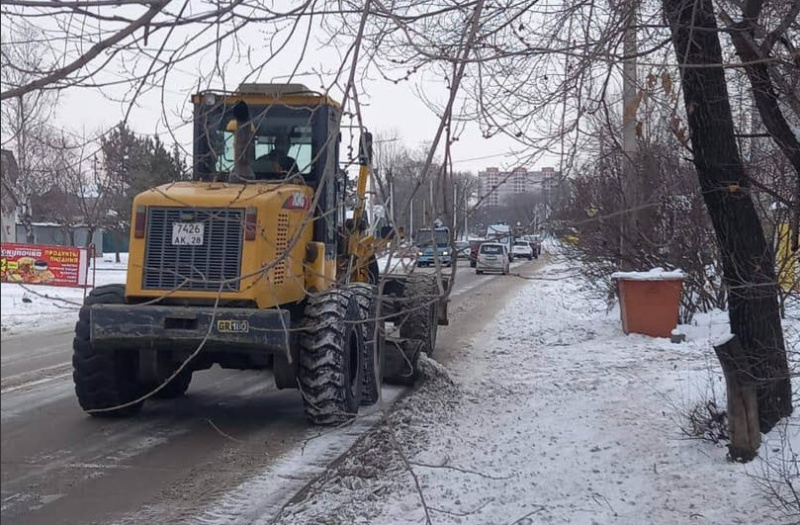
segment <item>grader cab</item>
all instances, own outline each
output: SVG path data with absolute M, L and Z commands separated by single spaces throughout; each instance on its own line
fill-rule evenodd
M 300 388 L 307 416 L 316 424 L 336 424 L 355 416 L 359 406 L 378 402 L 382 380 L 409 385 L 415 380 L 418 354 L 433 351 L 438 324 L 447 324 L 446 302 L 439 299 L 449 283 L 432 275 L 380 275 L 374 249 L 382 241 L 369 233 L 364 220 L 364 206 L 371 154 L 371 135 L 362 131 L 358 158 L 359 172 L 354 195 L 348 195 L 347 176 L 340 163 L 342 108 L 335 100 L 299 85 L 249 84 L 232 93 L 204 92 L 193 96 L 194 116 L 193 180 L 175 182 L 143 192 L 134 199 L 126 284 L 97 287 L 87 298 L 75 329 L 73 362 L 76 393 L 82 409 L 97 417 L 135 414 L 149 397 L 172 398 L 185 394 L 194 372 L 219 364 L 223 368 L 271 370 L 278 388 Z M 346 218 L 345 202 L 356 202 L 350 219 Z M 386 320 L 397 329 L 394 337 L 386 334 Z

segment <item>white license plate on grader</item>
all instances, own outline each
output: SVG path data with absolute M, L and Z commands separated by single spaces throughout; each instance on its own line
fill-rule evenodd
M 204 223 L 200 222 L 192 223 L 181 223 L 177 222 L 172 224 L 172 245 L 184 246 L 196 246 L 203 245 L 204 233 Z

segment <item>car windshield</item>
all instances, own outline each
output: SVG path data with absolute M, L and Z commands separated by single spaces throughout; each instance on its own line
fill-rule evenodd
M 529 244 L 526 242 L 516 242 L 515 241 L 514 246 L 525 247 L 529 247 Z
M 427 246 L 434 244 L 437 246 L 444 246 L 448 245 L 450 241 L 449 236 L 449 230 L 445 228 L 446 229 L 437 229 L 432 232 L 431 230 L 419 230 L 417 234 L 417 243 L 420 247 Z
M 483 244 L 480 249 L 480 253 L 487 254 L 499 254 L 503 253 L 503 249 L 502 245 L 492 244 Z

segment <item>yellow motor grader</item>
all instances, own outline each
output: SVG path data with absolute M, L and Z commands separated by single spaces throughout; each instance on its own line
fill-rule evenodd
M 382 380 L 411 385 L 416 377 L 416 361 L 420 352 L 433 352 L 438 324 L 447 324 L 446 300 L 440 299 L 448 281 L 431 275 L 380 275 L 375 252 L 385 236 L 372 234 L 365 218 L 365 197 L 372 153 L 371 134 L 361 129 L 356 188 L 348 191 L 347 176 L 340 163 L 342 106 L 334 100 L 298 84 L 244 84 L 234 92 L 207 91 L 193 95 L 194 122 L 193 179 L 159 186 L 135 196 L 132 208 L 129 257 L 126 284 L 99 286 L 88 295 L 75 328 L 73 362 L 76 394 L 82 409 L 95 416 L 124 416 L 136 413 L 149 397 L 172 398 L 185 394 L 194 372 L 219 364 L 222 368 L 271 370 L 278 388 L 300 388 L 307 417 L 316 424 L 336 424 L 356 416 L 359 406 L 378 402 Z M 386 322 L 398 329 L 387 337 Z M 347 203 L 352 203 L 352 218 L 346 218 Z

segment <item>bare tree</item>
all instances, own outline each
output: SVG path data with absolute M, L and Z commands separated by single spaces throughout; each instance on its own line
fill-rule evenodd
M 800 29 L 798 18 L 800 14 L 800 1 L 767 3 L 762 0 L 749 0 L 742 5 L 740 20 L 735 22 L 724 6 L 719 8 L 719 15 L 729 30 L 729 34 L 751 86 L 754 101 L 762 122 L 770 137 L 792 166 L 796 177 L 791 220 L 794 230 L 792 245 L 793 251 L 797 252 L 800 221 L 800 139 L 790 125 L 792 119 L 796 127 L 800 126 L 800 96 L 797 89 L 797 70 L 800 66 L 800 53 L 794 43 Z M 776 55 L 775 46 L 782 46 L 793 58 L 783 58 Z
M 741 340 L 752 375 L 757 379 L 758 415 L 762 432 L 768 432 L 783 417 L 792 413 L 791 386 L 778 306 L 774 256 L 766 242 L 761 223 L 752 199 L 747 190 L 751 186 L 746 178 L 736 142 L 732 116 L 722 63 L 722 56 L 713 4 L 710 0 L 664 0 L 664 9 L 672 29 L 675 51 L 679 62 L 695 166 L 702 191 L 716 234 L 722 257 L 725 281 L 728 289 L 731 330 Z
M 184 61 L 208 56 L 196 85 L 228 85 L 224 63 L 235 59 L 249 65 L 255 79 L 293 37 L 302 42 L 301 60 L 319 24 L 329 30 L 325 43 L 338 43 L 342 60 L 319 74 L 323 90 L 342 93 L 346 110 L 359 127 L 363 124 L 360 101 L 367 90 L 357 79 L 378 77 L 394 83 L 414 82 L 423 71 L 427 79 L 414 87 L 439 119 L 418 161 L 391 171 L 394 183 L 406 175 L 410 183 L 407 195 L 395 199 L 395 220 L 414 221 L 415 228 L 451 212 L 455 177 L 450 152 L 468 122 L 478 122 L 485 137 L 504 135 L 520 142 L 519 163 L 531 161 L 546 152 L 560 155 L 564 177 L 587 160 L 580 150 L 588 116 L 603 115 L 608 136 L 613 138 L 609 168 L 632 159 L 618 157 L 620 126 L 612 115 L 622 100 L 620 81 L 623 67 L 635 58 L 669 84 L 680 68 L 685 108 L 677 109 L 676 88 L 661 103 L 674 134 L 695 163 L 724 264 L 725 282 L 731 294 L 731 322 L 765 381 L 761 392 L 763 430 L 791 411 L 773 266 L 774 258 L 765 241 L 755 206 L 748 192 L 752 186 L 739 157 L 722 66 L 745 68 L 762 121 L 777 149 L 795 166 L 796 142 L 785 131 L 790 128 L 785 107 L 795 109 L 795 77 L 781 74 L 797 63 L 797 54 L 789 31 L 796 31 L 797 1 L 762 10 L 764 2 L 746 1 L 739 23 L 730 15 L 726 24 L 739 58 L 736 65 L 723 61 L 712 0 L 561 2 L 502 0 L 498 2 L 387 2 L 380 0 L 325 2 L 300 2 L 276 11 L 252 0 L 207 5 L 190 13 L 185 4 L 126 2 L 123 10 L 111 15 L 93 0 L 54 2 L 7 1 L 2 8 L 4 28 L 15 29 L 27 17 L 50 17 L 62 42 L 86 39 L 85 24 L 96 28 L 92 47 L 72 49 L 45 67 L 30 67 L 27 78 L 4 85 L 0 101 L 77 86 L 107 87 L 122 82 L 130 87 L 124 101 L 131 103 L 148 91 L 165 88 L 171 72 Z M 268 36 L 269 54 L 240 37 L 247 27 L 258 22 Z M 640 198 L 626 179 L 627 202 L 620 203 L 632 222 L 651 220 L 631 205 Z M 121 82 L 102 73 L 109 63 L 122 64 L 129 75 Z M 627 228 L 621 238 L 636 242 L 637 228 Z M 640 125 L 634 103 L 629 121 Z M 641 160 L 645 169 L 658 155 Z M 797 208 L 797 189 L 789 201 Z M 712 125 L 703 118 L 722 119 Z
M 8 188 L 20 212 L 22 222 L 25 226 L 27 242 L 34 242 L 32 221 L 33 213 L 31 202 L 33 196 L 42 194 L 52 185 L 52 150 L 47 142 L 53 135 L 49 123 L 55 109 L 57 100 L 53 93 L 41 91 L 32 91 L 4 99 L 0 105 L 0 110 L 3 147 L 12 150 L 17 162 L 19 175 L 17 180 Z M 43 34 L 27 23 L 22 23 L 15 33 L 2 32 L 2 51 L 0 55 L 0 76 L 4 85 L 14 85 L 26 82 L 33 78 L 31 72 L 38 68 L 47 68 L 49 63 L 47 57 L 49 50 L 42 42 Z
M 69 203 L 70 213 L 75 217 L 76 225 L 86 228 L 86 246 L 92 243 L 96 232 L 101 229 L 108 215 L 110 208 L 110 197 L 109 186 L 97 153 L 98 145 L 84 137 L 77 139 L 71 139 L 66 136 L 62 135 L 60 147 L 66 159 L 58 175 L 56 185 L 65 196 L 65 201 Z

